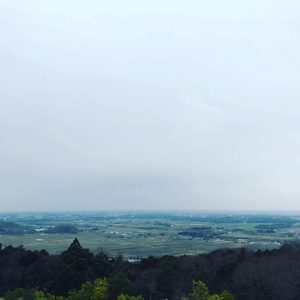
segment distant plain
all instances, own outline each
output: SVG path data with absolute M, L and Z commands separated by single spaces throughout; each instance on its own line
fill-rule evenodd
M 205 217 L 205 222 L 199 221 L 200 215 L 197 220 L 189 220 L 187 216 L 181 217 L 173 216 L 148 215 L 142 218 L 136 216 L 132 219 L 127 215 L 120 215 L 110 219 L 108 214 L 103 217 L 96 216 L 97 221 L 86 215 L 71 214 L 67 216 L 41 217 L 37 220 L 31 217 L 27 219 L 18 219 L 14 216 L 10 218 L 10 222 L 14 220 L 21 224 L 34 227 L 36 231 L 32 234 L 14 235 L 0 235 L 0 241 L 3 247 L 10 245 L 15 247 L 22 245 L 28 250 L 39 250 L 44 249 L 53 254 L 58 254 L 67 249 L 75 238 L 77 237 L 83 247 L 95 252 L 104 251 L 112 257 L 122 255 L 125 259 L 134 258 L 145 258 L 151 255 L 155 256 L 172 255 L 195 255 L 212 251 L 222 248 L 236 248 L 245 247 L 255 250 L 261 250 L 277 248 L 285 241 L 299 238 L 300 230 L 297 217 L 291 217 L 291 225 L 284 219 L 277 222 L 269 222 L 258 217 L 261 222 L 254 223 L 240 222 L 235 220 L 220 223 L 214 214 Z M 51 234 L 43 232 L 43 228 L 52 227 L 60 223 L 76 226 L 79 231 L 75 233 Z M 266 231 L 262 233 L 257 228 L 263 224 L 267 226 L 278 226 L 286 223 L 288 228 L 277 229 L 271 234 Z M 199 233 L 203 229 L 214 236 L 208 237 L 189 234 Z M 227 218 L 226 215 L 218 215 L 218 218 Z M 246 219 L 238 214 L 235 218 Z

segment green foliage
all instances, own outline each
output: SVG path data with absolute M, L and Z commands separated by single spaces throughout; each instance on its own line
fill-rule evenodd
M 202 281 L 193 281 L 193 291 L 189 296 L 194 300 L 208 300 L 209 294 L 208 288 L 206 286 Z
M 21 288 L 17 288 L 17 289 L 13 291 L 9 291 L 4 294 L 4 299 L 7 300 L 34 300 L 35 298 L 35 293 L 36 289 L 25 290 Z
M 208 289 L 205 284 L 201 281 L 193 281 L 193 292 L 190 294 L 188 295 L 194 300 L 235 300 L 235 299 L 232 294 L 231 294 L 227 291 L 226 290 L 221 293 L 221 295 L 209 295 L 209 293 Z M 182 298 L 182 300 L 189 300 L 186 298 Z
M 221 296 L 220 294 L 222 300 L 235 300 L 234 296 L 230 293 L 228 291 L 224 290 L 221 294 Z
M 26 293 L 23 289 L 19 288 L 18 288 L 14 291 L 9 291 L 4 294 L 4 299 L 7 300 L 15 300 L 22 299 L 22 298 L 25 294 Z
M 93 298 L 91 299 L 107 299 L 108 297 L 108 284 L 105 278 L 103 280 L 99 278 L 94 281 L 96 288 L 94 289 Z
M 61 296 L 59 296 L 57 297 L 48 293 L 45 294 L 43 291 L 36 291 L 35 294 L 35 300 L 65 300 L 65 298 Z
M 109 294 L 109 290 L 111 287 L 105 278 L 103 279 L 98 278 L 93 283 L 89 282 L 83 283 L 80 291 L 74 290 L 69 291 L 69 297 L 58 296 L 52 295 L 43 291 L 38 291 L 37 289 L 25 290 L 20 288 L 13 291 L 8 291 L 4 296 L 4 300 L 102 300 L 106 299 L 121 300 L 145 300 L 141 295 L 136 297 L 123 293 L 117 294 L 119 289 L 123 289 L 133 290 L 132 283 L 121 273 L 119 273 L 111 279 L 112 287 L 117 289 L 114 294 Z M 200 281 L 193 281 L 193 292 L 188 296 L 191 298 L 182 298 L 182 300 L 235 300 L 232 294 L 231 294 L 225 290 L 219 295 L 209 295 L 208 289 L 204 283 Z
M 217 295 L 212 295 L 207 298 L 209 300 L 224 300 Z
M 145 299 L 141 296 L 143 295 L 141 295 L 137 297 L 126 295 L 125 296 L 122 292 L 122 294 L 118 296 L 117 300 L 143 300 Z
M 204 274 L 201 272 L 197 271 L 192 273 L 191 273 L 187 279 L 185 287 L 185 292 L 186 294 L 190 294 L 193 290 L 193 281 L 199 281 L 199 280 L 203 282 L 206 278 Z
M 79 291 L 73 290 L 69 292 L 69 296 L 70 295 L 67 299 L 68 300 L 94 300 L 107 299 L 108 297 L 108 284 L 106 279 L 101 279 L 99 278 L 95 280 L 93 284 L 89 282 L 82 284 L 82 289 Z
M 121 273 L 119 272 L 113 277 L 108 279 L 108 291 L 109 299 L 113 299 L 113 300 L 117 299 L 117 297 L 123 293 L 123 294 L 127 294 L 131 295 L 134 290 L 134 288 L 130 280 Z

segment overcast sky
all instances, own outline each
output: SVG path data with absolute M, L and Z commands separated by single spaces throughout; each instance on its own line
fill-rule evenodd
M 165 209 L 212 210 L 300 210 L 300 2 L 296 0 L 225 0 L 193 1 L 159 0 L 79 1 L 1 0 L 0 5 L 0 211 L 23 210 L 97 210 L 120 209 L 154 210 Z

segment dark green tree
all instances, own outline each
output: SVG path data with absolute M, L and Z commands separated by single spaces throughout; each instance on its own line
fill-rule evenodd
M 121 273 L 119 272 L 113 277 L 108 279 L 108 295 L 110 300 L 116 300 L 118 296 L 122 294 L 122 293 L 125 294 L 131 295 L 133 293 L 134 289 L 134 288 L 130 280 Z

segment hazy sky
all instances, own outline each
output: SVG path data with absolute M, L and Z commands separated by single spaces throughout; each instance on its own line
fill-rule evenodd
M 161 209 L 300 210 L 300 2 L 287 0 L 214 0 L 204 1 L 148 0 L 91 1 L 59 0 L 1 0 L 0 5 L 0 210 L 44 210 Z

